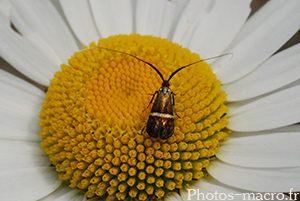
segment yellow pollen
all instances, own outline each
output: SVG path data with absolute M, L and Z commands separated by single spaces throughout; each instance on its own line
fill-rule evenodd
M 175 122 L 174 133 L 170 138 L 163 140 L 150 137 L 145 130 L 151 110 L 151 106 L 146 110 L 154 92 L 158 90 L 162 83 L 160 76 L 148 65 L 130 56 L 98 48 L 98 46 L 129 53 L 154 65 L 166 79 L 177 69 L 200 59 L 198 55 L 167 40 L 149 36 L 143 36 L 132 34 L 115 36 L 99 40 L 98 44 L 92 43 L 89 47 L 85 47 L 68 60 L 68 64 L 61 65 L 61 71 L 56 72 L 48 90 L 39 117 L 42 130 L 39 135 L 42 139 L 41 145 L 49 156 L 61 180 L 68 182 L 70 187 L 82 190 L 88 198 L 95 198 L 99 200 L 163 200 L 173 191 L 177 191 L 193 180 L 207 176 L 206 168 L 218 150 L 221 141 L 227 140 L 229 132 L 226 128 L 228 122 L 226 114 L 228 109 L 225 105 L 226 95 L 221 89 L 221 85 L 206 62 L 201 62 L 184 69 L 174 76 L 169 82 L 171 91 L 175 94 L 175 111 L 174 118 Z

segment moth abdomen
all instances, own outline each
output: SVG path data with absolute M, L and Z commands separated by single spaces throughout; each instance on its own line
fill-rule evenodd
M 155 112 L 150 114 L 147 124 L 147 133 L 152 137 L 157 138 L 166 139 L 172 136 L 174 132 L 174 119 L 173 115 L 160 113 Z

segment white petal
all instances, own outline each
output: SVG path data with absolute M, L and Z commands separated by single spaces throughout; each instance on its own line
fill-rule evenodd
M 214 56 L 219 55 L 225 50 L 237 34 L 245 22 L 251 10 L 250 7 L 250 0 L 246 0 L 242 1 L 238 0 L 231 0 L 227 1 L 217 1 L 210 12 L 206 14 L 197 27 L 194 32 L 190 43 L 188 47 L 191 51 L 195 52 L 201 56 L 201 58 L 206 58 Z
M 133 32 L 133 19 L 132 2 L 129 0 L 117 1 L 119 0 L 109 0 L 111 1 L 103 0 L 90 0 L 90 4 L 92 9 L 94 18 L 99 32 L 100 32 L 101 36 L 105 38 L 111 35 L 122 34 L 129 34 Z
M 160 31 L 158 36 L 162 38 L 168 38 L 172 25 L 172 24 L 174 21 L 174 17 L 176 14 L 176 10 L 178 2 L 177 2 L 174 0 L 170 1 L 165 1 L 163 15 L 161 20 L 161 26 Z
M 251 136 L 236 138 L 232 138 L 221 145 L 216 155 L 219 159 L 227 163 L 239 166 L 248 167 L 260 167 L 258 168 L 267 167 L 300 167 L 300 157 L 298 157 L 300 152 L 300 148 L 299 144 L 300 140 L 300 132 L 296 133 L 291 133 L 288 132 L 284 133 L 280 133 L 263 135 Z
M 65 194 L 66 194 L 72 190 L 74 190 L 65 184 L 63 182 L 62 185 L 50 194 L 43 198 L 38 201 L 44 201 L 57 200 L 59 197 L 64 195 Z
M 58 189 L 46 197 L 39 200 L 40 201 L 80 201 L 85 200 L 85 196 L 82 192 L 81 190 L 75 189 L 74 189 L 70 187 L 65 184 L 62 184 Z
M 173 1 L 171 2 L 175 3 L 175 12 L 174 10 L 175 14 L 173 16 L 173 20 L 170 27 L 168 39 L 171 41 L 172 41 L 175 31 L 176 27 L 178 26 L 178 22 L 181 17 L 182 14 L 185 9 L 186 5 L 188 4 L 189 0 L 181 0 L 179 1 Z
M 211 176 L 222 183 L 238 188 L 252 191 L 263 192 L 289 192 L 290 188 L 294 188 L 295 192 L 300 190 L 299 180 L 300 182 L 300 167 L 282 168 L 248 168 L 231 165 L 225 163 L 218 160 L 214 160 L 216 161 L 212 161 L 211 165 L 207 167 L 207 170 Z
M 1 124 L 0 125 L 1 129 L 0 138 L 3 139 L 17 140 L 34 141 L 40 141 L 40 137 L 38 135 L 38 131 L 40 131 L 40 128 L 38 124 L 39 120 L 38 116 L 41 109 L 41 104 L 46 94 L 40 90 L 32 85 L 0 69 L 0 89 L 1 93 L 0 100 L 0 107 L 1 113 L 0 120 Z
M 284 2 L 280 1 L 270 1 L 265 4 L 250 17 L 247 21 L 243 27 L 240 31 L 237 37 L 236 37 L 234 41 L 231 45 L 234 46 L 238 44 L 238 43 L 249 35 L 256 29 L 261 26 L 262 26 L 261 23 L 262 22 L 271 15 L 278 9 L 288 2 L 289 3 L 294 3 L 298 0 L 289 0 Z
M 11 2 L 14 8 L 18 13 L 21 18 L 29 25 L 33 33 L 36 33 L 42 37 L 46 42 L 56 53 L 62 61 L 66 63 L 68 59 L 73 52 L 78 50 L 76 43 L 70 31 L 50 1 L 41 1 L 29 0 L 25 1 L 21 0 L 13 0 L 9 2 Z
M 42 39 L 35 33 L 25 36 L 24 37 L 16 33 L 10 26 L 10 19 L 0 10 L 0 53 L 1 57 L 13 66 L 19 71 L 25 75 L 38 82 L 46 86 L 50 83 L 49 82 L 53 77 L 54 72 L 58 70 L 61 60 L 49 51 L 49 49 Z M 41 45 L 44 45 L 43 49 L 40 49 Z M 45 52 L 48 51 L 48 53 Z
M 55 70 L 59 69 L 60 63 L 68 61 L 66 60 L 69 56 L 65 58 L 60 57 L 59 52 L 50 45 L 54 45 L 48 43 L 48 36 L 46 39 L 40 32 L 35 25 L 33 29 L 27 17 L 22 16 L 22 13 L 19 13 L 13 5 L 11 1 L 4 0 L 2 4 L 6 4 L 9 8 L 9 12 L 7 15 L 13 25 L 17 30 L 20 35 L 24 40 L 28 40 L 30 47 L 35 50 L 31 50 L 27 49 L 27 51 L 32 52 L 29 58 L 32 60 L 39 56 L 48 60 L 43 62 L 43 70 L 47 72 L 49 67 L 45 64 L 49 63 L 55 67 Z M 47 3 L 42 5 L 52 7 L 52 5 Z M 23 44 L 17 44 L 18 47 Z M 13 41 L 9 41 L 10 43 L 15 42 Z M 67 34 L 63 34 L 64 37 Z M 41 54 L 43 55 L 38 55 L 38 53 Z M 11 27 L 8 28 L 11 30 Z M 52 72 L 50 75 L 52 76 Z M 57 15 L 57 13 L 54 14 Z
M 292 47 L 273 56 L 265 62 L 256 69 L 244 77 L 232 83 L 223 86 L 223 90 L 227 92 L 227 101 L 238 101 L 247 99 L 255 97 L 269 92 L 291 83 L 300 78 L 300 55 L 299 57 L 300 49 L 300 43 Z
M 208 0 L 201 0 L 203 1 L 196 0 L 192 0 L 190 1 L 189 1 L 184 10 L 179 20 L 173 36 L 172 41 L 181 45 L 184 47 L 187 47 L 191 38 L 192 35 L 197 25 L 206 14 L 208 12 L 211 10 L 214 4 L 214 1 Z
M 300 132 L 300 125 L 298 124 L 293 124 L 295 125 L 291 125 L 274 129 L 262 131 L 250 132 L 235 132 L 229 135 L 230 139 L 241 138 L 249 136 L 255 136 L 262 135 L 271 134 L 271 135 L 275 133 L 285 133 Z
M 39 143 L 27 142 L 14 141 L 4 140 L 0 140 L 0 160 L 1 162 L 0 171 L 5 170 L 19 169 L 23 169 L 33 167 L 40 167 L 44 166 L 45 167 L 50 165 L 51 163 L 49 159 L 45 154 L 44 150 L 40 147 Z
M 291 88 L 295 86 L 299 86 L 300 84 L 300 79 L 299 79 L 295 81 L 282 87 L 278 89 L 277 89 L 273 92 L 271 93 L 276 93 L 283 90 Z
M 290 132 L 288 133 L 293 132 L 300 132 L 300 124 L 293 124 L 295 125 L 291 125 L 283 127 L 281 127 L 276 129 L 268 130 L 270 131 L 265 131 L 267 135 L 271 130 L 271 133 L 275 133 L 286 132 Z
M 0 171 L 0 186 L 1 192 L 0 196 L 1 200 L 15 200 L 30 201 L 39 199 L 46 196 L 52 192 L 61 184 L 61 180 L 59 180 L 57 174 L 54 169 L 55 168 L 49 167 L 31 167 L 31 168 Z
M 296 0 L 289 0 L 285 1 L 269 1 L 272 2 L 278 2 L 275 4 L 280 4 L 267 15 L 262 17 L 255 17 L 255 14 L 253 20 L 249 20 L 252 29 L 249 29 L 249 25 L 245 25 L 249 31 L 246 35 L 242 29 L 243 36 L 237 36 L 237 41 L 234 41 L 233 43 L 226 51 L 234 54 L 233 59 L 225 63 L 224 59 L 221 59 L 214 64 L 214 71 L 223 84 L 226 83 L 232 82 L 246 75 L 253 70 L 260 64 L 273 54 L 277 50 L 290 38 L 296 33 L 300 26 L 300 1 Z M 273 5 L 273 3 L 267 3 L 266 7 L 264 6 L 261 10 L 263 13 L 264 7 L 268 10 L 268 5 Z
M 60 3 L 63 9 L 65 15 L 68 20 L 68 21 L 74 32 L 81 42 L 82 44 L 87 45 L 94 41 L 97 43 L 100 37 L 100 35 L 97 30 L 93 17 L 89 2 L 88 1 L 76 0 L 60 0 Z
M 239 102 L 228 105 L 229 109 L 228 116 L 229 123 L 228 128 L 235 131 L 241 131 L 245 132 L 254 131 L 258 131 L 277 128 L 284 126 L 290 125 L 296 123 L 300 121 L 300 95 L 299 93 L 300 89 L 300 85 L 299 85 L 278 92 L 264 97 L 255 99 L 247 104 L 243 105 L 237 103 Z
M 176 2 L 174 1 L 149 0 L 145 1 L 137 1 L 136 14 L 136 33 L 138 33 L 142 35 L 147 35 L 158 36 L 163 38 L 167 38 L 175 15 L 176 6 Z

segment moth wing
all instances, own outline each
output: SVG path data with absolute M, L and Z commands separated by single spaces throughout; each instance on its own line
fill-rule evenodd
M 150 115 L 148 120 L 147 127 L 147 133 L 152 137 L 157 138 L 166 139 L 172 136 L 174 132 L 174 119 L 172 118 L 164 118 Z

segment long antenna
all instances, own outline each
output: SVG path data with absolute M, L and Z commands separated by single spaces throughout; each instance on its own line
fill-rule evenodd
M 168 83 L 174 75 L 183 69 L 192 65 L 205 61 L 218 58 L 221 57 L 226 56 L 230 54 L 233 55 L 232 53 L 227 53 L 220 55 L 216 56 L 203 59 L 196 61 L 187 65 L 181 67 L 174 71 L 170 76 L 167 81 Z
M 95 49 L 95 48 L 108 50 L 110 51 L 119 53 L 130 56 L 149 65 L 151 67 L 158 73 L 164 83 L 165 81 L 165 80 L 163 76 L 157 68 L 150 63 L 139 58 L 129 53 L 124 52 L 120 51 L 107 48 L 103 47 L 90 47 L 92 48 L 87 48 L 90 49 Z M 81 52 L 85 50 L 87 50 L 85 49 L 81 51 Z
M 176 74 L 183 69 L 192 65 L 205 61 L 218 58 L 221 57 L 229 55 L 234 55 L 231 53 L 227 53 L 220 55 L 203 59 L 199 60 L 181 67 L 174 71 L 169 77 L 167 81 L 165 80 L 163 76 L 157 68 L 150 63 L 139 58 L 132 54 L 120 51 L 107 48 L 103 47 L 90 47 L 89 49 L 93 49 L 97 48 L 98 49 L 102 49 L 110 51 L 119 53 L 130 56 L 134 58 L 147 64 L 157 72 L 161 78 L 163 82 L 163 85 L 168 85 L 168 83 L 175 74 Z M 84 49 L 79 52 L 81 52 L 87 49 L 86 49 Z

